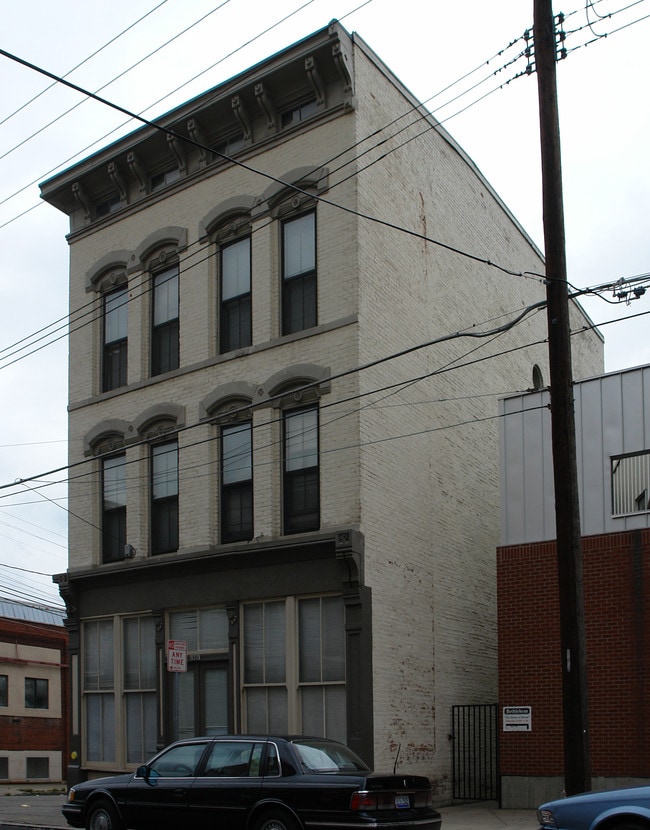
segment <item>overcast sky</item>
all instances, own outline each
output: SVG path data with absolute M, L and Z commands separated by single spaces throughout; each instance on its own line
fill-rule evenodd
M 487 178 L 538 246 L 543 247 L 536 74 L 525 75 L 525 57 L 505 66 L 525 49 L 524 31 L 533 25 L 533 0 L 399 0 L 209 0 L 34 0 L 4 4 L 0 48 L 58 75 L 67 75 L 73 82 L 151 120 L 338 18 L 348 31 L 357 32 L 419 100 L 426 102 Z M 0 278 L 0 596 L 60 603 L 50 576 L 67 568 L 65 483 L 30 490 L 44 482 L 65 482 L 65 471 L 22 484 L 14 482 L 66 467 L 67 345 L 63 325 L 67 311 L 68 218 L 40 200 L 37 184 L 138 126 L 112 110 L 59 85 L 46 90 L 51 81 L 5 57 L 0 57 L 0 232 L 3 254 Z M 565 15 L 567 58 L 558 64 L 568 269 L 569 282 L 578 287 L 596 286 L 650 272 L 650 176 L 647 44 L 650 33 L 650 0 L 554 1 L 554 11 Z M 606 371 L 650 363 L 649 293 L 629 305 L 609 303 L 611 292 L 582 303 L 604 334 Z M 457 95 L 484 80 L 475 90 L 443 107 Z M 461 85 L 455 82 L 475 70 Z

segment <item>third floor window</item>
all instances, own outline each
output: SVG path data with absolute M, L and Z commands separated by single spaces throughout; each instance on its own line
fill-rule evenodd
M 127 314 L 128 292 L 127 288 L 122 288 L 106 294 L 103 298 L 103 372 L 102 391 L 108 391 L 127 385 L 127 329 L 128 321 Z
M 179 270 L 177 264 L 153 275 L 152 353 L 152 375 L 155 376 L 179 368 Z
M 223 353 L 251 345 L 251 251 L 250 238 L 246 237 L 220 249 L 220 352 Z
M 282 228 L 282 334 L 286 335 L 316 326 L 317 322 L 316 234 L 315 214 L 312 212 L 284 222 Z

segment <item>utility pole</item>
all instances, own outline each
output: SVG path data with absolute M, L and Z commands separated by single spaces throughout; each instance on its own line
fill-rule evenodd
M 565 789 L 568 796 L 591 789 L 587 696 L 585 632 L 581 538 L 569 314 L 556 75 L 556 42 L 552 0 L 534 0 L 534 50 L 538 84 L 543 192 L 543 217 L 546 271 L 552 436 L 560 613 Z

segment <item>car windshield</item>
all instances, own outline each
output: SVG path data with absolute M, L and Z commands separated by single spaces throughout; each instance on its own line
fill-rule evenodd
M 333 742 L 307 741 L 294 741 L 295 748 L 305 772 L 329 773 L 359 771 L 368 771 L 368 767 L 364 763 L 357 755 L 344 745 Z

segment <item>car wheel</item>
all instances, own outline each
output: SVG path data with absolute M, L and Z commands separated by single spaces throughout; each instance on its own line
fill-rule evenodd
M 638 822 L 631 820 L 623 820 L 612 825 L 612 830 L 648 830 L 648 825 L 643 822 Z
M 254 830 L 300 830 L 300 825 L 291 815 L 281 810 L 265 811 L 254 825 Z
M 102 800 L 96 802 L 90 807 L 87 818 L 86 826 L 87 830 L 122 830 L 123 826 L 116 809 L 112 803 L 106 800 Z

